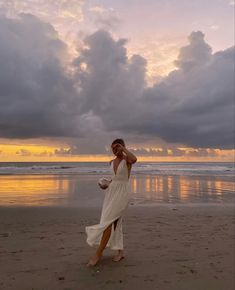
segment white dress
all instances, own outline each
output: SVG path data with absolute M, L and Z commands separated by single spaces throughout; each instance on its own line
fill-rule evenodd
M 130 185 L 128 175 L 128 170 L 126 160 L 122 159 L 118 166 L 116 175 L 113 168 L 113 162 L 111 162 L 112 180 L 108 188 L 104 190 L 105 192 L 105 196 L 102 208 L 100 223 L 95 225 L 87 226 L 86 225 L 85 229 L 87 236 L 86 242 L 91 246 L 99 245 L 102 238 L 103 233 L 106 228 L 112 223 L 111 235 L 108 242 L 106 246 L 113 250 L 123 250 L 123 238 L 122 223 L 123 217 L 128 207 L 129 198 L 130 194 Z M 118 219 L 118 222 L 114 231 L 114 221 Z

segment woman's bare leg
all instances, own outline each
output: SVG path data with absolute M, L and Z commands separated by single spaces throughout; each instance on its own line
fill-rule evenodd
M 104 232 L 99 246 L 96 252 L 97 255 L 100 256 L 102 255 L 102 253 L 106 246 L 111 235 L 112 225 L 112 224 L 108 226 L 108 227 Z
M 90 259 L 87 265 L 88 266 L 92 266 L 96 265 L 99 260 L 102 256 L 103 251 L 105 248 L 111 235 L 112 225 L 111 223 L 104 231 L 102 237 L 100 244 L 97 250 L 96 251 L 95 255 Z M 119 261 L 123 256 L 123 252 L 122 250 L 118 250 L 119 255 L 117 256 L 119 257 L 115 256 L 114 258 L 116 257 L 116 260 Z M 115 230 L 117 225 L 118 219 L 114 221 L 114 230 Z M 121 257 L 120 255 L 121 253 Z
M 116 262 L 117 262 L 123 259 L 124 258 L 124 254 L 123 250 L 118 250 L 118 254 L 115 256 L 114 256 L 112 260 Z
M 110 237 L 112 228 L 112 224 L 111 224 L 104 230 L 100 244 L 97 250 L 95 255 L 90 259 L 87 265 L 88 266 L 92 266 L 96 265 L 100 258 L 101 258 L 103 250 L 104 250 Z
M 121 260 L 123 257 L 124 259 L 124 251 L 122 250 L 118 250 L 118 254 L 117 255 L 113 257 L 113 261 L 117 262 Z M 117 222 L 118 221 L 117 219 L 114 223 L 114 230 L 116 228 Z

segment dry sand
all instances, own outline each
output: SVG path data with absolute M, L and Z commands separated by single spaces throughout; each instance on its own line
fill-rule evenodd
M 30 289 L 45 290 L 97 290 L 133 289 L 188 290 L 234 290 L 234 271 L 235 267 L 234 254 L 234 230 L 235 224 L 234 207 L 229 205 L 201 206 L 160 205 L 153 207 L 140 207 L 130 206 L 124 220 L 123 226 L 124 236 L 125 258 L 119 262 L 113 262 L 112 257 L 116 252 L 106 247 L 102 260 L 93 268 L 86 267 L 88 259 L 94 252 L 95 248 L 89 247 L 86 243 L 85 226 L 98 223 L 100 216 L 100 209 L 90 208 L 0 208 L 0 290 L 26 290 Z

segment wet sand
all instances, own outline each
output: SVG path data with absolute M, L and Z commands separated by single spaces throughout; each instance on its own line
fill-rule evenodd
M 108 177 L 108 175 L 96 174 L 50 175 L 39 174 L 31 175 L 26 174 L 24 175 L 0 175 L 0 206 L 62 206 L 93 207 L 101 207 L 103 202 L 104 192 L 98 186 L 98 179 L 101 177 Z M 147 175 L 139 174 L 137 175 L 132 175 L 130 179 L 131 193 L 130 197 L 133 204 L 137 205 L 158 203 L 204 203 L 208 204 L 213 203 L 235 203 L 234 178 L 231 176 L 219 176 L 207 175 L 203 176 L 161 175 Z
M 155 289 L 166 290 L 233 290 L 235 285 L 235 255 L 234 237 L 235 223 L 234 206 L 230 205 L 172 205 L 142 206 L 129 206 L 128 210 L 123 222 L 125 260 L 113 263 L 112 258 L 116 251 L 105 248 L 102 260 L 94 267 L 88 269 L 86 265 L 89 258 L 94 252 L 95 248 L 91 248 L 86 242 L 85 226 L 98 223 L 100 216 L 100 208 L 32 207 L 0 207 L 0 289 L 29 290 L 61 289 L 66 290 L 93 290 L 100 289 L 104 290 L 139 289 L 151 290 Z

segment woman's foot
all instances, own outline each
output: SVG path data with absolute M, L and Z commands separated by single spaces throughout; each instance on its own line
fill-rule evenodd
M 94 256 L 90 258 L 89 262 L 87 264 L 88 268 L 90 266 L 95 266 L 98 262 L 102 256 L 102 255 L 95 254 Z
M 116 262 L 120 261 L 120 260 L 124 259 L 124 254 L 122 250 L 119 250 L 117 255 L 113 257 L 113 259 L 112 260 Z

